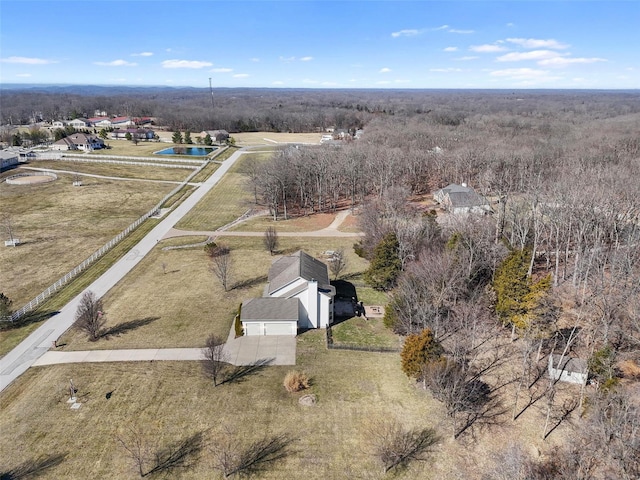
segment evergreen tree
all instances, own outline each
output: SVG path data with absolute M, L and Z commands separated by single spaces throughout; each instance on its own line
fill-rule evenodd
M 193 144 L 193 141 L 191 137 L 191 132 L 188 130 L 186 130 L 184 136 L 184 143 L 187 144 Z
M 125 136 L 125 139 L 129 141 L 133 140 L 132 139 L 132 136 L 130 132 L 127 132 Z
M 7 321 L 10 319 L 13 312 L 11 308 L 12 300 L 3 294 L 5 293 L 0 293 L 0 321 Z
M 531 259 L 531 252 L 525 249 L 520 250 L 512 250 L 497 270 L 494 278 L 493 287 L 496 294 L 496 312 L 504 324 L 520 329 L 525 329 L 538 317 L 544 314 L 548 304 L 544 301 L 551 286 L 551 276 L 546 276 L 534 283 L 528 275 L 528 270 Z
M 204 144 L 208 146 L 211 146 L 213 142 L 211 137 L 210 134 L 207 133 L 205 137 L 204 138 Z
M 181 132 L 177 131 L 173 133 L 172 140 L 175 145 L 176 144 L 182 144 L 183 142 L 183 140 Z
M 393 287 L 401 270 L 401 261 L 399 257 L 399 243 L 395 233 L 391 232 L 384 236 L 375 248 L 369 268 L 365 273 L 365 281 L 377 290 L 387 290 Z
M 410 334 L 406 339 L 401 354 L 401 362 L 402 370 L 410 377 L 418 379 L 422 374 L 424 367 L 428 364 L 439 359 L 443 352 L 441 345 L 435 339 L 430 329 L 425 329 L 418 334 Z

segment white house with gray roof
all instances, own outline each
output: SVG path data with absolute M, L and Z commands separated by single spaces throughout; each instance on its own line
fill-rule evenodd
M 333 322 L 333 301 L 336 289 L 330 285 L 327 265 L 302 251 L 290 255 L 284 256 L 274 261 L 269 271 L 268 280 L 262 298 L 255 298 L 243 302 L 240 317 L 245 335 L 296 335 L 299 328 L 303 329 L 314 328 L 325 328 Z
M 473 188 L 467 186 L 464 182 L 462 185 L 452 184 L 439 190 L 434 193 L 434 200 L 440 204 L 448 211 L 454 214 L 475 213 L 487 213 L 491 212 L 491 208 L 487 200 L 483 197 L 477 194 Z

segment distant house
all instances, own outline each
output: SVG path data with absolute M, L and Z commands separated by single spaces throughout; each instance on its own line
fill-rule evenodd
M 68 126 L 69 125 L 77 129 L 84 129 L 89 127 L 90 125 L 88 119 L 84 118 L 77 118 L 68 122 Z
M 18 164 L 19 160 L 19 155 L 16 151 L 0 150 L 0 171 L 10 168 Z
M 440 204 L 444 208 L 448 211 L 454 214 L 475 213 L 487 213 L 491 211 L 491 207 L 486 199 L 475 192 L 475 191 L 464 183 L 461 185 L 451 184 L 444 188 L 439 190 L 434 193 L 434 200 Z
M 135 127 L 135 122 L 129 117 L 116 117 L 112 119 L 111 120 L 111 126 L 115 127 L 116 128 L 122 128 Z
M 52 124 L 52 128 L 60 128 L 64 129 L 67 123 L 68 122 L 60 121 L 54 121 Z
M 104 148 L 104 144 L 103 140 L 96 136 L 82 133 L 75 133 L 53 143 L 51 149 L 64 151 L 69 150 L 75 150 L 92 151 L 98 149 Z
M 245 334 L 249 336 L 262 335 L 296 335 L 298 328 L 325 328 L 333 322 L 333 301 L 336 289 L 330 285 L 327 265 L 302 251 L 298 251 L 292 255 L 284 256 L 274 261 L 269 271 L 267 284 L 262 298 L 255 298 L 243 302 L 240 317 Z
M 354 138 L 356 139 L 360 139 L 364 133 L 363 129 L 358 129 L 355 131 Z
M 127 129 L 117 129 L 112 132 L 112 138 L 117 139 L 126 139 L 128 133 L 132 138 L 134 137 L 140 140 L 150 140 L 154 139 L 155 133 L 152 129 L 133 128 Z
M 203 139 L 208 134 L 214 142 L 219 143 L 224 143 L 229 139 L 230 135 L 228 131 L 224 130 L 211 130 L 207 131 L 203 131 L 199 134 Z
M 111 120 L 107 117 L 95 117 L 88 119 L 88 121 L 93 127 L 100 128 L 108 128 L 112 126 L 112 124 Z
M 555 354 L 549 355 L 548 367 L 549 377 L 555 380 L 585 385 L 588 379 L 588 369 L 587 362 L 581 359 Z
M 153 123 L 153 118 L 149 117 L 135 117 L 137 118 L 133 118 L 134 123 L 139 126 L 150 125 Z

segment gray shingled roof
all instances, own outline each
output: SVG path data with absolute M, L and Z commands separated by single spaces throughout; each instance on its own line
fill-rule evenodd
M 468 192 L 449 192 L 449 200 L 452 207 L 470 207 L 487 205 L 488 203 L 486 200 L 472 190 Z
M 298 298 L 263 297 L 250 299 L 243 302 L 241 312 L 241 321 L 298 321 L 299 307 L 299 302 Z
M 552 367 L 557 370 L 560 370 L 573 373 L 580 373 L 582 374 L 587 373 L 588 369 L 587 362 L 582 359 L 569 357 L 556 354 L 552 354 Z
M 302 251 L 299 251 L 291 255 L 282 257 L 274 262 L 269 270 L 268 279 L 269 283 L 266 290 L 269 294 L 277 290 L 294 281 L 298 278 L 302 278 L 308 281 L 315 279 L 319 285 L 330 285 L 327 265 Z

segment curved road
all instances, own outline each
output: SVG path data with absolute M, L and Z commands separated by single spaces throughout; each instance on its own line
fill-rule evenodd
M 241 150 L 236 152 L 228 159 L 204 182 L 186 199 L 168 215 L 122 258 L 84 290 L 91 290 L 99 297 L 103 296 L 150 252 L 159 240 L 165 236 L 173 227 L 183 217 L 213 188 L 240 157 L 245 151 Z M 0 392 L 24 372 L 51 347 L 53 341 L 58 339 L 64 332 L 72 326 L 77 308 L 83 291 L 62 308 L 60 312 L 45 322 L 10 352 L 0 359 Z

